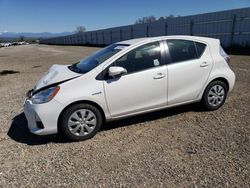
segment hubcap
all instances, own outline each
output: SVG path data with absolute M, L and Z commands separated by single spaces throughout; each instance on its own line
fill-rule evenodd
M 209 90 L 208 97 L 208 101 L 209 105 L 213 106 L 215 107 L 220 105 L 223 101 L 225 96 L 225 92 L 224 88 L 220 85 L 215 85 Z
M 97 123 L 97 119 L 96 116 L 91 110 L 87 109 L 78 109 L 80 110 L 75 111 L 70 117 L 68 121 L 68 127 L 71 133 L 77 136 L 85 136 L 91 133 L 95 128 Z

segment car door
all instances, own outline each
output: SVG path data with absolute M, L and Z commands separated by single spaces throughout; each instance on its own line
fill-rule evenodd
M 206 44 L 201 43 L 188 40 L 182 40 L 172 39 L 165 42 L 167 50 L 170 60 L 170 64 L 168 64 L 168 105 L 173 105 L 187 102 L 191 101 L 196 100 L 208 78 L 213 64 L 212 58 L 210 54 L 209 49 Z
M 109 66 L 107 69 L 112 66 L 119 66 L 124 68 L 127 70 L 127 74 L 116 78 L 113 78 L 109 76 L 107 71 L 105 80 L 103 81 L 104 85 L 106 100 L 107 105 L 112 117 L 120 116 L 159 107 L 166 106 L 167 104 L 167 74 L 166 65 L 164 64 L 162 56 L 164 48 L 163 44 L 160 44 L 160 42 L 151 42 L 153 43 L 146 44 L 132 50 L 126 54 L 121 57 Z

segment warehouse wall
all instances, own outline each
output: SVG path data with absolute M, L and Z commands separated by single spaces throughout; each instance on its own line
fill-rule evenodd
M 243 9 L 238 9 L 202 14 L 182 17 L 172 18 L 167 19 L 146 24 L 141 24 L 124 26 L 88 32 L 77 34 L 62 37 L 50 38 L 39 41 L 44 44 L 69 45 L 108 45 L 120 41 L 134 38 L 145 37 L 168 35 L 187 35 L 204 36 L 221 39 L 221 43 L 224 47 L 228 47 L 234 45 L 239 45 L 243 47 L 250 47 L 250 8 L 241 8 Z

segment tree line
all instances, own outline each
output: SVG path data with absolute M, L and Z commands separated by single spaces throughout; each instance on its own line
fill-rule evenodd
M 180 15 L 174 16 L 176 15 L 171 14 L 168 16 L 163 16 L 157 19 L 155 16 L 148 16 L 140 18 L 135 21 L 135 24 L 141 24 L 150 23 L 156 21 L 162 20 L 170 18 L 180 17 Z

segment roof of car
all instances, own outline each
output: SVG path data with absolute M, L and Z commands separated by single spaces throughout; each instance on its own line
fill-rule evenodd
M 116 44 L 120 44 L 133 45 L 139 43 L 147 42 L 147 41 L 149 42 L 154 40 L 158 40 L 175 39 L 185 39 L 202 41 L 207 42 L 218 42 L 219 40 L 214 38 L 202 37 L 198 36 L 182 35 L 170 35 L 168 36 L 151 37 L 140 38 L 132 39 L 124 41 L 119 42 Z

